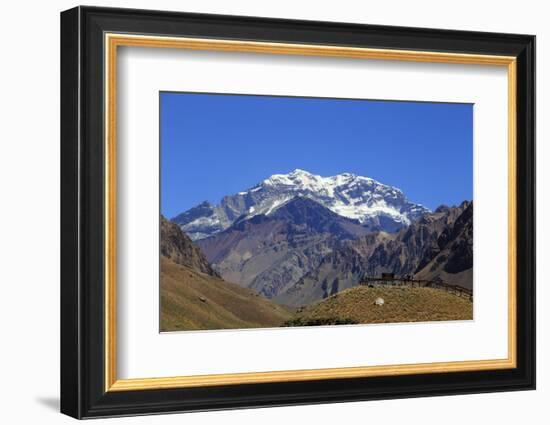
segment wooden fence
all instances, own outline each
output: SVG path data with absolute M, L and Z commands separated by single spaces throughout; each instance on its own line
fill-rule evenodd
M 473 291 L 458 285 L 452 285 L 444 282 L 438 281 L 415 279 L 397 278 L 395 277 L 391 278 L 383 277 L 385 278 L 377 277 L 364 277 L 359 284 L 362 285 L 367 285 L 404 287 L 427 287 L 442 290 L 460 297 L 466 298 L 473 302 Z

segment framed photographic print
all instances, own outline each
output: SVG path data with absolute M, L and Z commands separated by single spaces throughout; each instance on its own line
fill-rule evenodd
M 61 412 L 79 418 L 531 389 L 535 388 L 535 329 L 534 36 L 86 7 L 78 7 L 61 13 L 61 189 L 62 193 L 61 370 Z

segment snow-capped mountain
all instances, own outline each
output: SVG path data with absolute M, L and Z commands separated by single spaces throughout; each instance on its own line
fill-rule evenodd
M 296 196 L 312 199 L 337 214 L 357 221 L 369 229 L 393 232 L 407 225 L 429 211 L 426 207 L 408 201 L 401 190 L 381 183 L 371 178 L 348 173 L 327 177 L 317 175 L 297 169 L 288 174 L 274 174 L 248 190 L 224 197 L 218 206 L 205 201 L 172 219 L 194 240 L 203 239 L 226 229 L 239 219 L 249 218 L 260 214 L 269 215 Z

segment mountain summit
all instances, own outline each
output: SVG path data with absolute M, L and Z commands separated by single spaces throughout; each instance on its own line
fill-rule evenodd
M 180 214 L 172 219 L 194 240 L 203 239 L 226 229 L 238 220 L 247 219 L 260 214 L 268 216 L 295 197 L 308 198 L 322 205 L 336 214 L 356 221 L 369 230 L 381 230 L 393 233 L 430 211 L 424 206 L 409 202 L 401 190 L 381 183 L 371 178 L 349 173 L 326 177 L 310 173 L 304 170 L 297 169 L 287 174 L 274 174 L 246 191 L 224 197 L 218 206 L 204 202 Z

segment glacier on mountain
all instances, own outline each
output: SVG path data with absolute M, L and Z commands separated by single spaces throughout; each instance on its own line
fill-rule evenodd
M 427 207 L 408 201 L 403 192 L 399 189 L 379 182 L 371 178 L 349 173 L 326 177 L 310 173 L 304 170 L 297 169 L 287 174 L 274 174 L 248 190 L 224 197 L 218 205 L 204 202 L 180 214 L 172 219 L 194 240 L 203 239 L 226 229 L 238 220 L 247 219 L 260 214 L 269 215 L 290 200 L 298 196 L 312 199 L 337 214 L 357 221 L 368 229 L 395 232 L 430 211 Z

